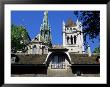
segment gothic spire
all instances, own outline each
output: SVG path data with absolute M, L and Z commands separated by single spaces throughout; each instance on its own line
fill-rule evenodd
M 48 20 L 48 11 L 45 11 L 44 14 L 43 23 L 42 23 L 40 28 L 41 36 L 48 42 L 46 43 L 51 43 L 51 39 L 50 30 L 50 26 Z
M 44 28 L 44 30 L 47 30 L 48 28 L 48 11 L 45 11 L 44 14 L 43 22 Z

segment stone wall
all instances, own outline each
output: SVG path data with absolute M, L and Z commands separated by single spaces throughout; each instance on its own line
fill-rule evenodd
M 74 64 L 97 64 L 98 62 L 97 63 L 96 58 L 100 55 L 98 54 L 93 54 L 90 56 L 87 55 L 89 54 L 77 54 L 69 53 L 69 54 L 71 58 L 71 63 Z
M 48 66 L 44 65 L 40 65 L 28 64 L 22 65 L 21 63 L 20 65 L 16 64 L 12 64 L 11 69 L 11 73 L 12 75 L 16 75 L 18 76 L 20 75 L 25 76 L 26 73 L 28 76 L 29 76 L 33 74 L 35 76 L 39 76 L 43 77 L 41 76 L 45 77 L 43 76 L 50 77 L 75 77 L 79 75 L 80 76 L 85 76 L 85 78 L 87 73 L 88 77 L 90 76 L 88 75 L 93 76 L 94 76 L 94 74 L 97 76 L 101 75 L 100 74 L 100 65 L 97 64 L 96 66 L 96 64 L 92 65 L 84 65 L 78 66 L 80 65 L 76 65 L 69 67 L 67 68 L 69 69 L 64 70 L 66 69 L 49 69 Z
M 77 73 L 88 74 L 100 74 L 100 64 L 96 62 L 96 59 L 98 55 L 97 54 L 93 54 L 90 58 L 87 54 L 75 54 L 69 53 L 69 54 L 71 58 L 71 64 L 67 67 L 69 68 L 63 69 L 50 69 L 48 65 L 47 67 L 47 64 L 44 64 L 45 60 L 47 56 L 46 54 L 41 55 L 37 54 L 12 54 L 13 57 L 14 55 L 17 59 L 17 62 L 13 64 L 11 64 L 11 73 L 14 74 L 42 74 L 41 76 L 43 75 L 44 77 L 44 74 L 47 76 L 73 76 L 77 75 Z
M 47 66 L 43 64 L 35 65 L 37 64 L 24 64 L 26 65 L 22 64 L 12 64 L 11 67 L 11 74 L 47 74 Z
M 15 54 L 12 56 L 17 56 L 15 57 L 19 60 L 15 62 L 17 63 L 15 64 L 43 64 L 44 63 L 47 56 L 47 54 L 40 55 L 38 54 Z
M 47 54 L 40 55 L 38 54 L 12 54 L 12 56 L 16 56 L 17 60 L 17 62 L 15 63 L 20 64 L 43 64 L 45 62 L 47 55 Z M 99 54 L 92 54 L 91 58 L 90 56 L 87 55 L 89 54 L 77 54 L 69 53 L 71 59 L 70 63 L 71 61 L 71 64 L 97 64 L 98 62 L 97 63 L 96 59 L 98 55 Z

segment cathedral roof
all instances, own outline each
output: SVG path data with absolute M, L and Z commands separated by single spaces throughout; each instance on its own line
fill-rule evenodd
M 39 34 L 31 41 L 34 42 L 44 42 L 45 44 L 46 40 Z
M 35 54 L 25 54 L 27 55 L 21 54 L 17 54 L 15 55 L 19 58 L 19 62 L 18 60 L 17 64 L 44 64 L 45 60 L 46 60 L 47 54 L 41 54 L 43 55 Z M 69 53 L 69 54 L 71 58 L 71 64 L 74 64 L 72 65 L 77 64 L 97 64 L 96 59 L 97 57 L 98 56 L 93 54 L 90 58 L 87 54 L 75 54 Z
M 47 56 L 47 54 L 40 55 L 38 54 L 24 54 L 26 55 L 22 54 L 17 54 L 16 56 L 19 60 L 20 61 L 16 64 L 43 64 L 44 63 Z
M 90 57 L 89 58 L 88 54 L 75 54 L 69 53 L 69 54 L 71 58 L 71 64 L 97 64 L 96 59 L 98 55 L 94 55 L 94 54 Z
M 74 23 L 73 21 L 70 17 L 67 21 L 65 26 L 68 27 L 75 27 L 76 25 L 75 21 Z

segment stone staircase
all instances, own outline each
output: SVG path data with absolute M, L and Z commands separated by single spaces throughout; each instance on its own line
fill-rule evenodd
M 48 76 L 53 77 L 66 77 L 73 76 L 72 72 L 70 68 L 66 69 L 52 69 L 48 68 L 47 73 Z

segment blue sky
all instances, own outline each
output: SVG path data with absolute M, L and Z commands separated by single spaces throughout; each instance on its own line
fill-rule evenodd
M 12 11 L 11 14 L 11 23 L 17 25 L 21 25 L 25 26 L 31 39 L 33 39 L 39 32 L 40 34 L 40 26 L 43 21 L 44 11 Z M 62 38 L 62 22 L 65 21 L 65 22 L 69 19 L 67 18 L 71 18 L 75 23 L 77 19 L 73 12 L 74 11 L 48 11 L 48 15 L 49 23 L 51 27 L 52 43 L 55 44 L 62 44 L 63 39 Z M 93 44 L 88 38 L 87 41 L 88 41 L 92 51 L 93 51 L 95 47 L 99 46 L 100 41 L 98 40 L 100 39 L 95 39 Z

